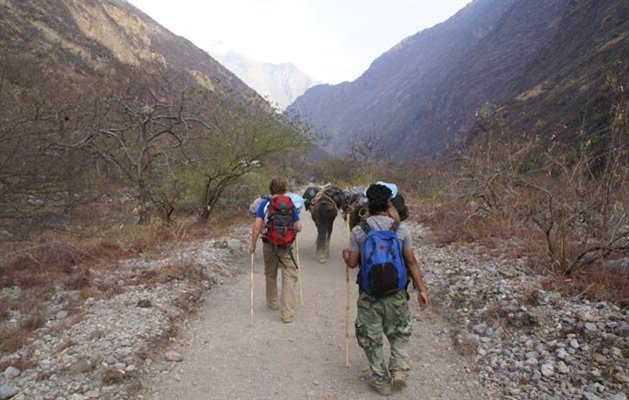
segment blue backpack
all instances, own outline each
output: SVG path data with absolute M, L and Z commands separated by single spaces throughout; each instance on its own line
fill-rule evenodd
M 375 297 L 384 297 L 392 295 L 406 289 L 408 282 L 408 273 L 402 253 L 401 246 L 396 233 L 400 222 L 395 222 L 390 230 L 373 230 L 364 220 L 360 225 L 367 235 L 361 247 L 361 266 L 358 278 L 360 289 Z

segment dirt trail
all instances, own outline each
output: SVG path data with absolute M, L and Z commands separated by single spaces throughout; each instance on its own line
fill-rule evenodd
M 183 354 L 184 362 L 164 365 L 164 369 L 145 380 L 146 392 L 141 395 L 146 399 L 374 399 L 382 398 L 367 385 L 369 374 L 366 358 L 356 343 L 353 331 L 357 293 L 355 272 L 351 272 L 350 335 L 350 369 L 344 366 L 344 321 L 345 273 L 339 254 L 347 239 L 342 219 L 337 219 L 328 264 L 320 265 L 314 251 L 315 229 L 308 213 L 303 213 L 304 231 L 300 237 L 304 306 L 297 305 L 297 316 L 292 324 L 281 323 L 279 312 L 268 310 L 265 305 L 263 265 L 260 247 L 256 256 L 254 325 L 250 326 L 250 281 L 248 273 L 241 276 L 238 281 L 226 284 L 210 292 L 197 318 L 188 324 L 181 338 L 171 349 Z M 397 399 L 470 399 L 489 398 L 468 368 L 467 361 L 453 352 L 446 324 L 430 311 L 420 312 L 415 298 L 412 304 L 416 314 L 410 352 L 413 366 L 408 387 L 392 396 Z M 249 259 L 244 254 L 243 269 Z

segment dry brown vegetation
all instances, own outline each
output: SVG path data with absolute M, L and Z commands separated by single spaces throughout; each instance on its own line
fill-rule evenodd
M 280 158 L 285 168 L 293 156 L 309 148 L 312 138 L 297 119 L 290 119 L 252 103 L 229 98 L 196 86 L 183 78 L 179 71 L 167 68 L 160 69 L 159 73 L 149 74 L 143 69 L 127 67 L 110 76 L 99 77 L 88 90 L 80 90 L 71 82 L 56 76 L 54 72 L 33 74 L 32 68 L 38 69 L 36 60 L 25 54 L 4 57 L 0 63 L 0 199 L 0 238 L 24 239 L 40 230 L 67 230 L 70 225 L 77 224 L 82 209 L 96 209 L 104 203 L 109 207 L 125 203 L 126 210 L 113 220 L 128 220 L 137 217 L 139 223 L 145 223 L 155 216 L 167 224 L 172 224 L 174 215 L 187 210 L 197 214 L 199 222 L 208 222 L 210 216 L 225 208 L 225 198 L 247 179 L 255 181 L 274 169 L 273 158 Z M 86 221 L 98 217 L 84 214 Z
M 626 307 L 629 306 L 629 274 L 625 269 L 597 268 L 590 270 L 584 271 L 574 274 L 570 278 L 562 277 L 548 277 L 543 282 L 543 286 L 547 289 L 555 290 L 569 297 L 583 297 L 596 300 L 612 302 L 617 303 Z
M 0 330 L 0 351 L 4 353 L 13 353 L 22 347 L 26 342 L 32 333 L 33 332 L 44 324 L 46 320 L 44 316 L 39 312 L 33 312 L 17 326 Z
M 438 245 L 466 245 L 480 256 L 523 259 L 531 272 L 547 276 L 544 285 L 570 296 L 582 296 L 592 300 L 611 301 L 623 306 L 629 306 L 629 204 L 626 197 L 629 192 L 629 137 L 627 80 L 629 67 L 626 63 L 617 63 L 610 68 L 606 84 L 611 106 L 609 119 L 600 123 L 600 129 L 593 132 L 577 131 L 570 143 L 552 132 L 543 131 L 548 124 L 540 120 L 535 132 L 514 132 L 508 121 L 496 116 L 501 114 L 487 106 L 479 112 L 477 127 L 473 136 L 455 144 L 449 153 L 439 158 L 422 159 L 396 164 L 386 162 L 374 163 L 373 148 L 357 142 L 353 157 L 327 159 L 312 166 L 306 173 L 323 181 L 330 181 L 340 186 L 364 185 L 379 180 L 395 182 L 399 185 L 415 218 L 431 228 L 433 238 Z
M 627 69 L 626 65 L 618 64 L 608 77 L 609 92 L 612 99 L 611 119 L 604 130 L 592 133 L 580 131 L 574 143 L 558 142 L 553 134 L 543 136 L 513 133 L 506 122 L 480 118 L 477 135 L 447 159 L 441 161 L 441 172 L 437 174 L 437 190 L 424 193 L 420 201 L 419 220 L 432 228 L 436 242 L 442 245 L 473 242 L 479 251 L 492 255 L 503 255 L 525 259 L 532 272 L 546 275 L 544 285 L 570 296 L 582 296 L 592 300 L 612 301 L 622 306 L 629 306 L 629 206 L 627 195 L 629 191 L 629 134 L 627 85 L 618 79 L 618 68 Z M 417 171 L 413 181 L 435 182 L 435 178 Z
M 80 319 L 80 307 L 87 298 L 110 297 L 122 292 L 126 289 L 117 283 L 119 261 L 128 258 L 157 256 L 161 252 L 179 246 L 188 241 L 225 235 L 235 226 L 248 222 L 242 214 L 225 213 L 216 215 L 212 223 L 200 225 L 192 222 L 175 226 L 165 226 L 161 224 L 112 226 L 102 225 L 99 230 L 93 227 L 88 237 L 80 237 L 77 232 L 46 234 L 45 238 L 34 237 L 30 242 L 3 243 L 4 255 L 0 262 L 0 352 L 13 353 L 24 345 L 36 330 L 43 326 L 49 318 L 48 303 L 62 289 L 64 293 L 77 293 L 77 295 L 68 295 L 58 300 L 65 304 L 64 308 L 74 316 Z M 145 271 L 128 279 L 128 285 L 145 285 L 149 286 L 174 280 L 202 281 L 198 269 L 186 265 L 170 264 L 156 270 Z M 180 302 L 184 309 L 191 309 L 196 299 L 181 298 Z M 96 275 L 107 276 L 111 279 L 100 279 L 97 284 L 94 279 Z M 196 216 L 189 216 L 187 220 L 194 221 Z M 16 323 L 8 323 L 13 316 Z
M 126 378 L 122 371 L 112 367 L 108 367 L 102 371 L 102 383 L 106 385 L 112 385 L 121 384 Z

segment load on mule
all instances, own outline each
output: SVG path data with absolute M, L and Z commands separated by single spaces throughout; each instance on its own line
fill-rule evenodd
M 347 202 L 345 193 L 339 188 L 330 184 L 327 184 L 320 187 L 308 187 L 303 195 L 306 209 L 310 211 L 313 220 L 317 228 L 317 252 L 320 258 L 320 263 L 325 263 L 329 255 L 329 242 L 332 234 L 333 224 L 339 209 L 343 208 Z
M 347 200 L 343 209 L 343 218 L 349 218 L 350 229 L 352 229 L 362 221 L 366 220 L 370 216 L 367 205 L 366 187 L 359 186 L 346 189 L 345 194 Z M 403 196 L 398 190 L 396 185 L 392 183 L 387 183 L 380 181 L 376 183 L 387 187 L 391 190 L 392 194 L 391 202 L 393 206 L 389 213 L 391 217 L 398 221 L 405 221 L 410 215 Z

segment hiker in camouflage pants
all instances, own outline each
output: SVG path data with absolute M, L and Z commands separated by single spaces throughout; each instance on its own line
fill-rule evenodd
M 370 384 L 379 394 L 390 395 L 393 387 L 402 388 L 406 385 L 410 368 L 407 346 L 412 332 L 411 317 L 408 301 L 409 297 L 405 289 L 389 296 L 377 298 L 370 295 L 361 289 L 357 303 L 356 336 L 359 345 L 366 353 L 372 374 Z M 385 186 L 376 184 L 369 187 L 367 193 L 370 216 L 365 222 L 374 230 L 390 230 L 396 220 L 389 216 L 388 209 L 393 208 L 390 201 L 391 190 Z M 423 309 L 428 305 L 428 299 L 424 283 L 421 277 L 418 263 L 413 253 L 412 240 L 409 229 L 401 223 L 396 233 L 401 245 L 404 260 L 411 279 L 419 290 L 418 301 Z M 361 246 L 367 235 L 360 225 L 352 230 L 350 238 L 350 249 L 343 249 L 343 256 L 347 265 L 352 269 L 359 265 Z M 391 352 L 388 367 L 384 356 L 383 341 L 385 334 L 390 344 Z

